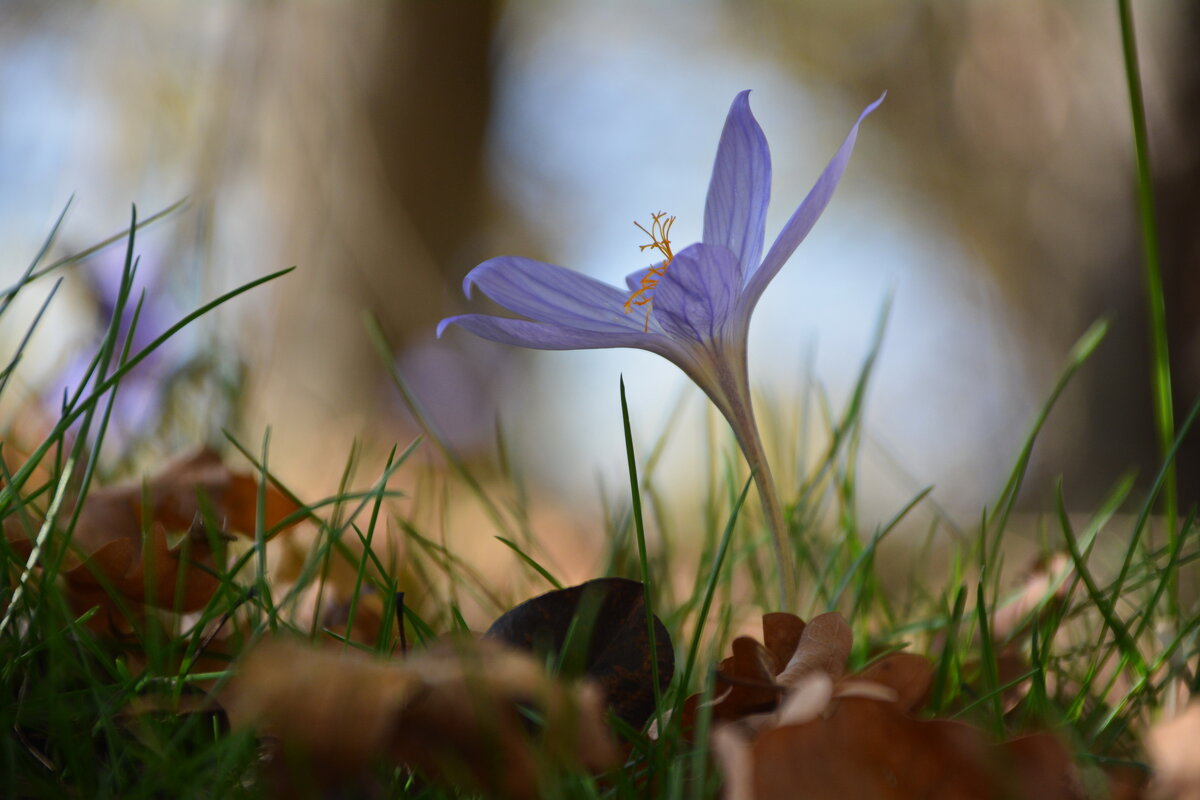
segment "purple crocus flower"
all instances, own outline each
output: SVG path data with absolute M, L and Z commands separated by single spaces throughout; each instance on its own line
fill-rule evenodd
M 161 415 L 166 381 L 184 359 L 181 341 L 176 337 L 152 353 L 121 380 L 106 431 L 109 443 L 119 452 L 148 431 Z M 131 353 L 137 353 L 153 341 L 178 316 L 176 305 L 166 293 L 166 264 L 162 248 L 153 246 L 139 259 L 135 282 L 118 322 L 117 339 L 119 349 L 130 334 L 139 295 L 145 293 L 136 328 L 132 330 Z M 125 253 L 119 249 L 110 249 L 83 264 L 83 274 L 93 306 L 95 326 L 98 332 L 106 329 L 115 313 L 124 277 Z M 43 405 L 49 413 L 56 415 L 61 412 L 64 395 L 69 396 L 78 391 L 94 355 L 89 349 L 75 355 L 52 381 L 52 390 L 43 396 Z M 84 396 L 95 388 L 96 378 L 94 374 L 89 377 Z
M 557 265 L 515 256 L 493 258 L 475 267 L 463 281 L 467 297 L 476 285 L 501 306 L 527 319 L 471 314 L 448 317 L 438 324 L 438 337 L 452 323 L 488 340 L 537 349 L 558 350 L 630 347 L 657 353 L 678 366 L 706 393 L 729 422 L 753 471 L 774 541 L 785 608 L 793 595 L 794 569 L 786 554 L 783 516 L 752 411 L 747 368 L 747 338 L 752 312 L 764 290 L 805 238 L 829 202 L 849 160 L 862 119 L 882 103 L 883 95 L 863 111 L 834 156 L 763 257 L 766 215 L 771 186 L 771 164 L 767 140 L 749 108 L 749 90 L 735 97 L 722 131 L 706 201 L 702 241 L 674 253 L 668 236 L 672 219 L 656 213 L 647 234 L 664 260 L 628 276 L 627 291 Z

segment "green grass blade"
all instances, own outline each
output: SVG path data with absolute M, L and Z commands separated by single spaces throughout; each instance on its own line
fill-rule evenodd
M 620 396 L 631 496 L 631 504 L 641 567 L 650 654 L 651 675 L 655 699 L 655 718 L 658 731 L 663 730 L 661 688 L 658 667 L 656 633 L 654 624 L 652 579 L 649 568 L 637 467 L 623 375 L 620 381 Z
M 994 513 L 986 520 L 986 526 L 1000 532 L 1004 530 L 1019 493 L 1031 458 L 1034 445 L 1052 409 L 1070 381 L 1099 345 L 1107 333 L 1109 325 L 1106 321 L 1098 321 L 1089 328 L 1071 349 L 1067 363 L 1027 435 L 1014 466 L 1004 487 L 994 506 Z
M 1133 17 L 1130 0 L 1117 0 L 1125 73 L 1129 96 L 1137 180 L 1137 203 L 1143 251 L 1143 274 L 1147 303 L 1151 352 L 1151 378 L 1154 406 L 1154 421 L 1160 454 L 1168 468 L 1163 491 L 1163 503 L 1168 523 L 1168 536 L 1175 539 L 1178 510 L 1177 483 L 1174 459 L 1169 456 L 1175 436 L 1164 288 L 1162 278 L 1146 119 Z M 1169 598 L 1172 610 L 1178 608 L 1178 588 L 1173 580 Z

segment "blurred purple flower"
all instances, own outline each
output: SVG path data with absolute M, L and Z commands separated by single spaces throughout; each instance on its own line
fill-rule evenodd
M 181 358 L 178 343 L 172 340 L 157 349 L 120 380 L 106 436 L 119 451 L 128 440 L 146 432 L 160 416 L 165 380 Z M 145 297 L 130 346 L 130 354 L 136 354 L 150 344 L 178 316 L 177 309 L 165 291 L 161 257 L 154 247 L 152 254 L 139 258 L 133 286 L 118 322 L 118 356 L 130 332 L 139 297 L 144 290 Z M 113 248 L 82 264 L 82 275 L 85 279 L 96 331 L 101 332 L 110 325 L 119 298 L 126 254 L 118 248 Z M 57 414 L 62 404 L 64 392 L 73 395 L 84 379 L 95 352 L 89 349 L 76 354 L 51 382 L 52 389 L 42 401 L 49 412 Z M 95 374 L 88 379 L 83 397 L 95 386 Z
M 668 236 L 673 219 L 657 213 L 648 232 L 653 241 L 643 247 L 658 250 L 665 259 L 626 278 L 628 292 L 563 267 L 521 257 L 504 256 L 481 263 L 464 278 L 464 292 L 469 296 L 476 285 L 501 306 L 528 319 L 469 314 L 446 318 L 437 326 L 438 337 L 452 323 L 488 340 L 537 349 L 556 350 L 631 347 L 657 353 L 678 366 L 706 393 L 730 423 L 753 470 L 773 534 L 783 582 L 789 585 L 792 566 L 784 557 L 782 513 L 770 476 L 751 406 L 747 367 L 747 338 L 752 311 L 764 291 L 814 225 L 829 202 L 849 160 L 861 121 L 883 101 L 883 95 L 863 111 L 835 155 L 763 257 L 766 215 L 771 187 L 771 164 L 767 140 L 749 108 L 749 91 L 740 92 L 733 101 L 720 139 L 706 202 L 702 240 L 674 254 Z

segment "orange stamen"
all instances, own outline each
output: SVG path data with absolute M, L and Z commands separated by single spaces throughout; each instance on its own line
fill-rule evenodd
M 646 308 L 646 317 L 645 330 L 648 331 L 650 311 L 654 296 L 649 293 L 656 289 L 659 281 L 665 274 L 674 257 L 669 236 L 670 230 L 676 218 L 672 216 L 668 217 L 663 211 L 652 214 L 652 222 L 649 231 L 635 220 L 634 224 L 651 238 L 652 242 L 640 246 L 641 251 L 652 249 L 659 251 L 664 257 L 662 263 L 649 268 L 641 280 L 641 286 L 633 292 L 624 304 L 625 313 L 631 313 L 634 305 Z

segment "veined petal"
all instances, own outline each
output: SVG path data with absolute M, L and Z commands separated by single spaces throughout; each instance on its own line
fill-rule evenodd
M 828 204 L 848 164 L 862 120 L 879 106 L 886 96 L 886 92 L 863 111 L 838 150 L 806 197 L 786 223 L 761 264 L 756 270 L 748 275 L 742 301 L 745 314 L 752 308 L 766 287 L 810 231 Z
M 704 217 L 703 240 L 705 244 L 723 246 L 735 255 L 744 276 L 757 267 L 764 246 L 765 222 L 771 187 L 771 163 L 768 145 L 764 133 L 749 109 L 749 90 L 738 93 L 729 111 L 720 139 L 708 192 Z
M 460 326 L 480 337 L 505 344 L 536 349 L 553 350 L 593 349 L 628 347 L 643 349 L 666 356 L 677 348 L 661 334 L 637 332 L 603 332 L 583 330 L 555 324 L 477 314 L 466 314 L 443 319 L 436 328 L 439 339 L 446 328 L 452 324 Z
M 718 339 L 736 303 L 741 282 L 741 271 L 736 256 L 724 247 L 696 243 L 677 254 L 656 290 L 652 314 L 666 332 L 679 339 L 704 342 Z
M 485 261 L 470 272 L 464 280 L 464 291 L 469 298 L 473 286 L 478 286 L 493 300 L 509 310 L 538 322 L 552 323 L 581 331 L 612 332 L 641 332 L 645 321 L 624 313 L 623 305 L 628 295 L 617 288 L 572 270 L 527 258 L 506 256 Z

